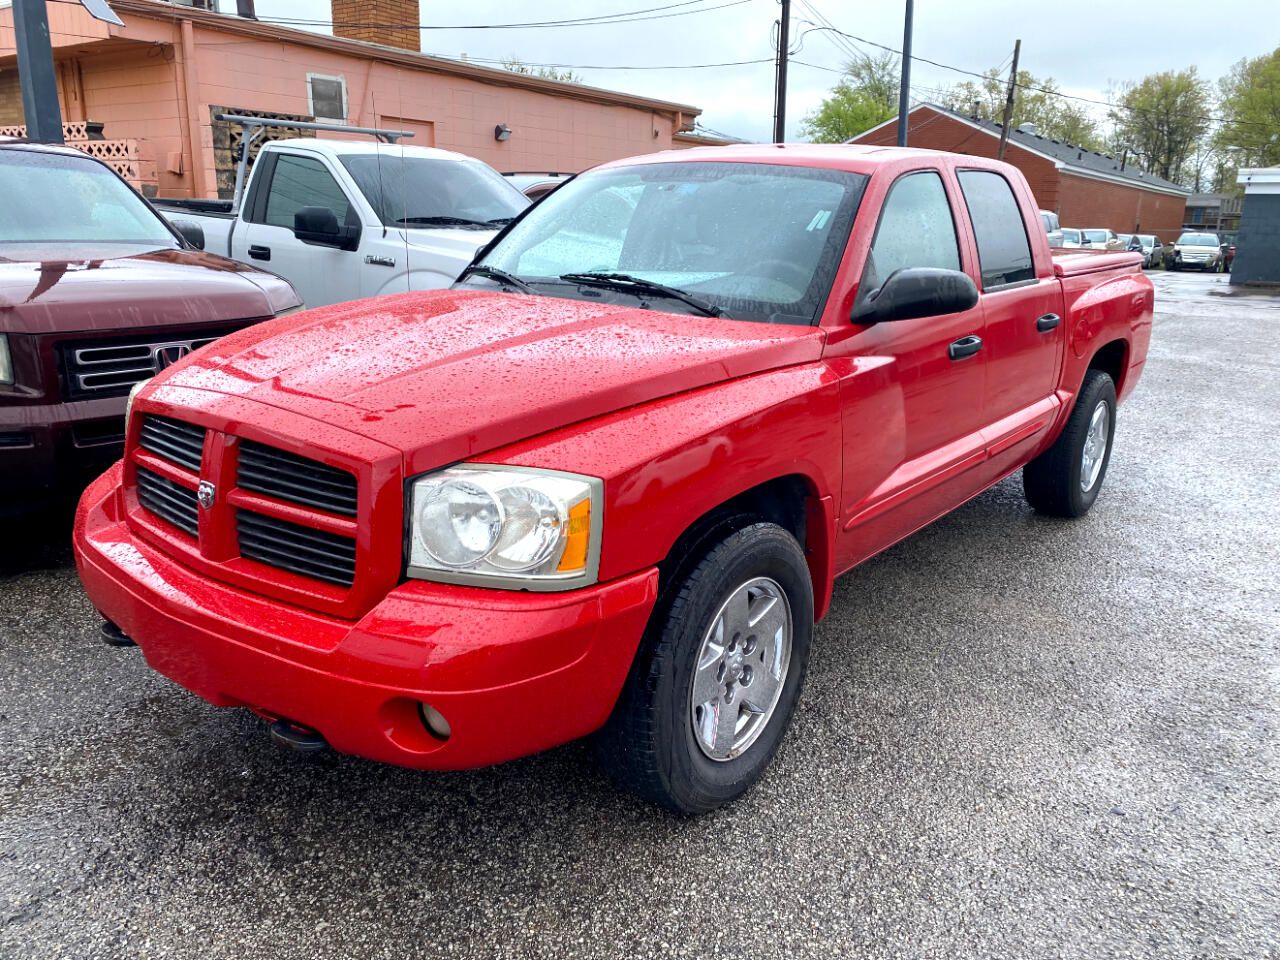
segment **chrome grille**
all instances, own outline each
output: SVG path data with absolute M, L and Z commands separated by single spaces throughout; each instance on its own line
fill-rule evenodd
M 198 536 L 198 506 L 195 492 L 139 466 L 136 471 L 138 496 L 141 503 L 147 510 L 193 536 Z
M 198 473 L 201 467 L 205 435 L 206 431 L 201 427 L 157 415 L 145 415 L 142 420 L 139 441 L 141 447 L 165 459 Z
M 257 442 L 245 440 L 240 443 L 237 485 L 243 489 L 331 512 L 353 516 L 357 514 L 357 483 L 354 475 L 311 459 L 289 453 Z
M 241 556 L 292 572 L 344 586 L 351 586 L 354 580 L 356 543 L 353 539 L 244 510 L 238 510 L 236 520 Z
M 77 397 L 125 394 L 135 384 L 158 373 L 194 350 L 213 342 L 229 330 L 216 335 L 182 339 L 105 341 L 82 345 L 67 345 L 62 348 L 70 396 Z

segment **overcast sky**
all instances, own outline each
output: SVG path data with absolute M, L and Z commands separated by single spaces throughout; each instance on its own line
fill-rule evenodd
M 916 0 L 914 55 L 975 71 L 1009 63 L 1015 38 L 1022 38 L 1022 66 L 1040 77 L 1052 76 L 1067 93 L 1103 100 L 1111 81 L 1135 80 L 1149 73 L 1195 65 L 1203 76 L 1216 81 L 1238 58 L 1266 53 L 1280 44 L 1280 21 L 1275 0 L 1232 0 L 1218 5 L 1178 0 L 1145 3 L 1084 0 L 1065 5 L 1031 7 L 1022 0 Z M 700 0 L 646 16 L 663 17 L 622 24 L 492 30 L 434 29 L 423 32 L 423 52 L 480 59 L 516 57 L 528 63 L 569 64 L 591 85 L 701 106 L 701 125 L 754 141 L 771 138 L 774 76 L 772 62 L 706 69 L 621 70 L 587 68 L 593 66 L 669 66 L 769 59 L 775 56 L 771 30 L 781 8 L 777 0 Z M 797 139 L 802 117 L 819 104 L 838 76 L 813 66 L 838 69 L 850 58 L 830 32 L 803 33 L 815 24 L 814 9 L 843 31 L 900 49 L 904 3 L 792 0 L 793 55 L 787 107 L 788 137 Z M 447 4 L 422 0 L 422 24 L 495 24 L 609 15 L 667 6 L 679 0 L 545 0 L 539 3 L 481 0 Z M 258 16 L 330 19 L 328 0 L 257 0 Z M 914 99 L 928 99 L 928 90 L 966 79 L 963 75 L 916 61 L 912 81 Z M 223 11 L 234 10 L 234 0 L 219 0 Z

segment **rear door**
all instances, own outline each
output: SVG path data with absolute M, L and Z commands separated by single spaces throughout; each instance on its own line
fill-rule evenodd
M 986 363 L 984 397 L 987 440 L 992 456 L 1022 448 L 1048 427 L 1058 403 L 1055 393 L 1066 335 L 1061 288 L 1047 261 L 1038 268 L 1033 255 L 1030 228 L 1011 182 L 999 172 L 980 169 L 959 169 L 957 176 L 977 247 L 980 270 L 981 306 L 984 314 Z
M 252 192 L 243 214 L 246 224 L 233 235 L 233 256 L 279 274 L 289 280 L 309 308 L 357 298 L 360 294 L 360 271 L 363 266 L 358 252 L 304 243 L 293 234 L 294 214 L 303 207 L 318 206 L 333 209 L 339 224 L 359 223 L 359 208 L 351 201 L 322 157 L 278 151 L 264 153 L 259 162 L 266 161 L 257 189 Z

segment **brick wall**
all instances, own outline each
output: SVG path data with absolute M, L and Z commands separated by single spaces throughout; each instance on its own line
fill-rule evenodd
M 1280 231 L 1280 194 L 1255 194 L 1246 196 L 1236 243 L 1237 251 L 1232 267 L 1231 283 L 1280 283 Z
M 929 149 L 941 150 L 995 159 L 998 147 L 998 138 L 949 116 L 924 107 L 912 112 L 908 133 L 910 146 Z M 1040 208 L 1056 212 L 1060 202 L 1058 172 L 1053 163 L 1010 143 L 1004 159 L 1019 169 L 1027 179 Z M 891 146 L 897 143 L 897 119 L 883 127 L 854 139 L 857 143 Z
M 418 0 L 331 0 L 334 36 L 337 36 L 416 51 L 420 51 L 420 32 L 416 27 L 396 29 L 395 24 L 417 24 L 420 19 Z
M 1063 225 L 1078 228 L 1109 228 L 1117 232 L 1138 232 L 1156 234 L 1165 244 L 1176 238 L 1183 222 L 1186 198 L 1075 175 L 1063 171 L 1060 176 L 1060 218 Z

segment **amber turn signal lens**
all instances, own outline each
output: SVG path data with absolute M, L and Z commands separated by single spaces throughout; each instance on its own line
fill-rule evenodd
M 567 524 L 567 534 L 564 551 L 557 568 L 557 572 L 573 572 L 583 569 L 587 563 L 590 535 L 590 513 L 591 503 L 590 499 L 584 499 L 570 508 Z

